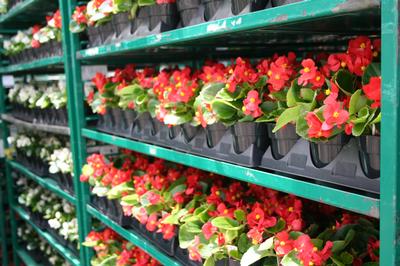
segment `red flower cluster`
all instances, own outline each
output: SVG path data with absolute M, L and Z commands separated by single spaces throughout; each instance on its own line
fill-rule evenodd
M 91 231 L 87 237 L 84 245 L 91 247 L 95 250 L 96 254 L 95 260 L 100 263 L 105 260 L 113 256 L 118 255 L 116 259 L 116 266 L 156 266 L 160 265 L 160 263 L 142 250 L 125 240 L 110 228 L 107 228 L 100 232 Z
M 311 239 L 308 235 L 304 234 L 301 235 L 295 240 L 291 238 L 288 232 L 282 231 L 276 235 L 275 243 L 274 244 L 274 248 L 278 256 L 282 257 L 292 251 L 296 251 L 296 256 L 300 261 L 302 265 L 309 265 L 322 266 L 328 260 L 331 255 L 333 244 L 331 241 L 327 241 L 321 251 L 314 245 Z
M 83 24 L 87 24 L 88 21 L 86 15 L 86 6 L 84 5 L 82 6 L 77 6 L 74 11 L 72 15 L 72 20 L 74 20 L 78 25 Z

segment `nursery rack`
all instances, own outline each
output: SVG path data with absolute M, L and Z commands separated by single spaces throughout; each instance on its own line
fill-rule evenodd
M 86 158 L 86 139 L 91 139 L 111 144 L 153 156 L 170 160 L 248 182 L 264 186 L 367 215 L 380 219 L 381 265 L 400 265 L 400 244 L 397 237 L 400 232 L 399 214 L 400 188 L 397 179 L 400 175 L 400 109 L 399 58 L 399 3 L 395 0 L 366 0 L 362 1 L 346 0 L 305 0 L 298 3 L 206 23 L 114 44 L 100 46 L 82 50 L 78 35 L 70 33 L 67 26 L 63 27 L 63 56 L 12 66 L 0 67 L 0 74 L 37 73 L 46 73 L 60 71 L 60 66 L 64 65 L 68 91 L 68 108 L 71 144 L 74 162 L 74 181 L 75 197 L 73 201 L 77 207 L 80 240 L 82 240 L 91 228 L 91 217 L 97 218 L 165 264 L 180 265 L 175 261 L 164 254 L 145 240 L 131 232 L 124 229 L 90 206 L 88 188 L 79 181 L 80 169 Z M 161 147 L 103 133 L 87 126 L 84 114 L 82 68 L 86 65 L 110 64 L 121 65 L 128 63 L 166 63 L 180 61 L 191 61 L 195 63 L 205 57 L 226 58 L 239 54 L 243 56 L 261 55 L 273 51 L 294 49 L 298 43 L 305 47 L 304 51 L 327 42 L 340 45 L 349 36 L 354 36 L 360 34 L 382 36 L 382 125 L 381 162 L 380 196 L 366 195 L 304 181 L 288 176 L 261 171 L 184 153 Z M 9 161 L 6 165 L 7 185 L 10 203 L 14 211 L 26 218 L 13 199 L 12 180 L 10 173 L 11 167 L 21 171 L 40 184 L 62 196 L 57 186 L 52 186 L 14 162 Z M 73 0 L 58 0 L 64 26 L 69 24 L 69 20 L 77 1 Z M 24 5 L 40 5 L 40 1 L 28 0 L 19 4 L 21 9 L 0 17 L 0 28 L 19 14 L 25 14 Z M 19 249 L 16 240 L 16 225 L 15 214 L 11 218 L 14 259 L 30 260 L 25 253 Z M 91 253 L 86 247 L 80 250 L 80 265 L 89 265 Z M 0 87 L 0 113 L 6 113 L 4 89 Z M 8 124 L 2 122 L 3 140 L 7 136 Z M 314 37 L 325 37 L 320 43 Z

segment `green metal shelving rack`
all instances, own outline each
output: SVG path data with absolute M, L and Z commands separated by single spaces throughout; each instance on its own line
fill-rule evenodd
M 12 195 L 10 168 L 21 171 L 40 184 L 75 203 L 77 210 L 81 240 L 91 229 L 91 217 L 96 218 L 112 228 L 128 240 L 133 242 L 166 265 L 180 265 L 178 263 L 135 234 L 122 228 L 88 205 L 89 199 L 89 191 L 87 186 L 79 181 L 80 169 L 86 158 L 86 139 L 91 139 L 125 148 L 252 183 L 297 195 L 309 199 L 325 203 L 380 219 L 381 227 L 381 265 L 388 266 L 400 265 L 400 248 L 398 238 L 400 226 L 399 217 L 400 185 L 397 179 L 400 175 L 400 144 L 399 23 L 399 0 L 305 0 L 298 3 L 193 26 L 124 42 L 81 50 L 79 36 L 69 32 L 67 27 L 63 27 L 63 40 L 64 56 L 20 65 L 0 68 L 2 74 L 19 72 L 24 73 L 40 69 L 49 70 L 50 66 L 64 63 L 68 92 L 68 102 L 70 134 L 74 163 L 74 180 L 75 198 L 61 193 L 58 187 L 30 173 L 20 165 L 9 160 L 6 165 L 8 190 L 10 199 Z M 108 63 L 118 65 L 128 63 L 166 63 L 180 61 L 197 61 L 207 56 L 217 58 L 228 58 L 234 54 L 253 55 L 267 54 L 271 51 L 294 49 L 299 44 L 308 49 L 321 44 L 314 41 L 313 36 L 326 36 L 325 41 L 340 45 L 348 37 L 359 34 L 382 35 L 382 132 L 381 159 L 381 192 L 379 198 L 369 195 L 364 195 L 308 182 L 282 175 L 261 171 L 184 153 L 99 132 L 87 126 L 84 114 L 82 70 L 83 65 L 102 64 L 106 58 Z M 58 0 L 64 25 L 68 25 L 71 14 L 78 1 L 74 0 Z M 26 255 L 16 246 L 15 219 L 10 219 L 13 232 L 14 256 L 26 260 Z M 91 251 L 82 247 L 80 255 L 80 265 L 90 265 Z M 18 212 L 21 211 L 11 199 L 11 207 Z M 0 102 L 4 103 L 4 91 L 1 87 Z M 5 106 L 0 104 L 0 113 L 5 113 Z M 3 122 L 2 128 L 7 134 L 7 125 Z

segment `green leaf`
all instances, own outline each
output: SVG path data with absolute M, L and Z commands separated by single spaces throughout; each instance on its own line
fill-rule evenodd
M 84 246 L 89 247 L 93 247 L 99 244 L 98 241 L 86 241 L 81 244 Z
M 377 77 L 381 76 L 381 63 L 374 62 L 370 64 L 369 64 L 367 68 L 366 68 L 362 77 L 362 84 L 365 85 L 369 83 L 371 77 Z
M 129 195 L 122 197 L 121 201 L 126 204 L 132 206 L 137 205 L 139 202 L 139 196 L 136 194 L 133 194 Z
M 186 249 L 190 246 L 191 242 L 194 240 L 195 236 L 199 234 L 200 233 L 195 233 L 191 232 L 194 230 L 189 230 L 189 226 L 190 227 L 187 223 L 185 224 L 183 224 L 179 229 L 179 244 L 181 248 Z M 201 232 L 201 229 L 200 230 Z
M 237 221 L 240 222 L 244 221 L 246 219 L 246 215 L 244 211 L 240 209 L 238 209 L 234 211 L 234 216 Z
M 204 263 L 203 266 L 215 266 L 215 261 L 214 256 L 210 256 L 212 257 L 207 258 Z
M 353 262 L 353 258 L 354 259 L 352 255 L 348 252 L 343 252 L 340 254 L 340 258 L 343 263 L 347 265 L 350 264 L 354 263 Z
M 286 227 L 286 222 L 282 219 L 280 219 L 278 220 L 276 225 L 267 229 L 268 232 L 273 233 L 277 233 L 281 231 Z
M 245 253 L 252 245 L 252 244 L 250 240 L 247 236 L 246 233 L 242 233 L 239 237 L 238 242 L 238 248 L 241 253 Z
M 116 199 L 121 198 L 123 192 L 134 191 L 134 189 L 127 183 L 129 182 L 126 182 L 111 188 L 107 193 L 107 198 L 110 199 Z
M 331 259 L 334 263 L 334 265 L 339 266 L 345 266 L 340 259 L 334 256 L 329 257 L 331 258 Z
M 357 88 L 356 76 L 350 73 L 349 71 L 345 70 L 339 70 L 333 77 L 333 79 L 335 83 L 339 88 L 342 92 L 349 96 L 350 96 L 354 93 L 356 88 Z
M 274 134 L 276 132 L 284 126 L 291 122 L 297 121 L 296 120 L 300 114 L 301 106 L 295 106 L 285 110 L 279 117 L 273 130 Z
M 308 102 L 312 102 L 314 98 L 315 92 L 314 90 L 307 88 L 301 88 L 300 90 L 300 94 L 301 98 L 302 98 L 306 101 Z
M 225 87 L 225 84 L 223 83 L 209 83 L 205 85 L 204 85 L 199 94 L 198 98 L 200 98 L 206 102 L 210 102 L 214 100 L 218 92 Z
M 148 215 L 150 215 L 154 213 L 156 213 L 164 209 L 164 208 L 163 204 L 153 204 L 155 205 L 151 205 L 144 208 L 146 209 Z
M 179 193 L 185 191 L 187 187 L 186 184 L 179 184 L 181 185 L 176 186 L 171 190 L 170 191 L 171 195 L 176 195 L 174 194 Z
M 295 251 L 291 251 L 291 252 L 285 255 L 281 261 L 281 265 L 284 266 L 297 266 L 301 265 L 300 261 L 299 260 L 296 256 L 296 252 Z
M 271 237 L 262 243 L 258 245 L 255 245 L 249 248 L 243 255 L 240 264 L 242 266 L 247 266 L 252 264 L 260 260 L 265 257 L 270 256 L 275 256 L 275 254 L 273 250 L 274 242 L 274 237 Z
M 237 112 L 241 110 L 235 106 L 232 102 L 229 102 L 221 100 L 216 100 L 212 101 L 212 108 L 213 110 L 220 119 L 227 120 L 231 119 L 236 116 Z
M 362 95 L 362 90 L 358 90 L 351 96 L 349 106 L 349 114 L 352 115 L 358 113 L 360 109 L 367 105 L 367 99 L 366 97 Z
M 220 229 L 231 230 L 237 230 L 241 227 L 237 221 L 227 217 L 216 217 L 211 221 L 212 225 Z
M 117 261 L 118 255 L 114 254 L 110 256 L 103 260 L 102 261 L 101 263 L 96 266 L 115 266 Z

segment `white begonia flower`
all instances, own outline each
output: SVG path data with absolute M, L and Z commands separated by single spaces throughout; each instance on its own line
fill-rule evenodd
M 61 212 L 57 211 L 55 214 L 55 217 L 58 219 L 60 219 L 62 216 Z
M 103 197 L 107 195 L 108 189 L 107 187 L 99 186 L 95 186 L 92 191 L 92 193 L 100 197 Z
M 72 213 L 73 210 L 71 205 L 69 204 L 65 204 L 64 206 L 63 204 L 63 209 L 64 213 L 68 214 Z
M 56 219 L 50 219 L 49 218 L 48 223 L 51 228 L 58 229 L 61 227 L 61 223 Z
M 7 136 L 7 141 L 10 146 L 14 145 L 14 144 L 16 140 L 17 139 L 13 136 L 9 136 L 8 138 Z

